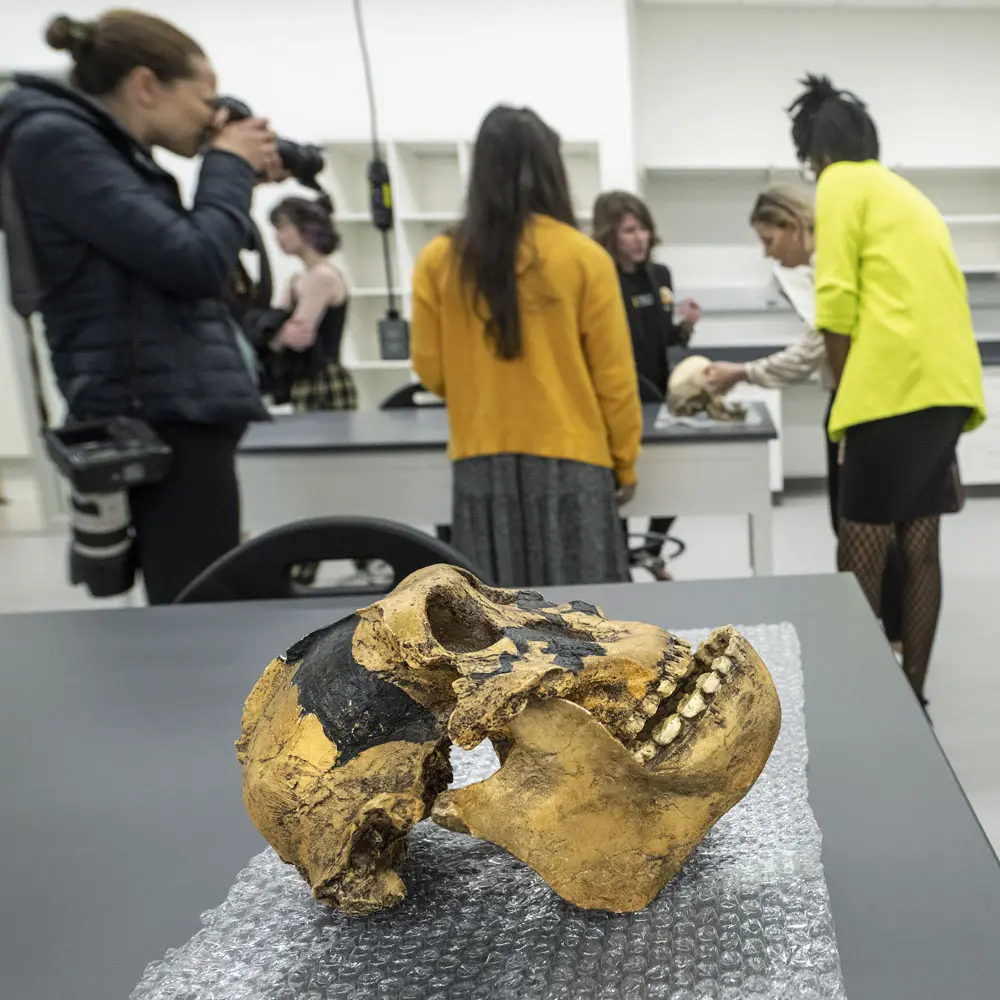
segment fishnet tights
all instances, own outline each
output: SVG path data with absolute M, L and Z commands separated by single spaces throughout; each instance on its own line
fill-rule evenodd
M 894 532 L 903 563 L 903 601 L 902 634 L 904 653 L 903 668 L 916 694 L 923 700 L 923 690 L 940 610 L 942 589 L 939 556 L 939 518 L 934 516 L 892 525 L 865 524 L 842 519 L 839 532 L 838 565 L 841 570 L 854 572 L 875 614 L 881 616 L 881 589 L 889 542 Z

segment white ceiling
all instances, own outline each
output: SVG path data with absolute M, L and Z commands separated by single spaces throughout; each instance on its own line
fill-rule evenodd
M 852 7 L 883 8 L 954 8 L 977 9 L 991 8 L 1000 9 L 1000 0 L 638 0 L 639 4 L 652 5 L 671 5 L 694 6 L 723 5 L 733 6 L 738 5 L 754 7 Z

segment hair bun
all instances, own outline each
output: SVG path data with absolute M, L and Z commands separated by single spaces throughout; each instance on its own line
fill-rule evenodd
M 57 51 L 68 51 L 75 57 L 82 49 L 93 41 L 95 30 L 95 23 L 78 21 L 65 15 L 61 15 L 54 18 L 48 26 L 45 35 L 45 41 L 53 49 Z
M 800 82 L 810 94 L 817 98 L 823 99 L 839 97 L 841 92 L 835 87 L 828 76 L 809 73 Z
M 314 200 L 314 204 L 324 212 L 332 216 L 335 212 L 334 204 L 329 194 L 323 193 Z

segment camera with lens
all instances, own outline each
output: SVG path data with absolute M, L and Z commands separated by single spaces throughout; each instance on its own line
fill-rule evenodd
M 294 179 L 304 186 L 318 191 L 322 191 L 317 179 L 325 164 L 321 147 L 311 144 L 301 144 L 285 138 L 278 138 L 276 145 L 284 169 L 289 172 Z M 252 117 L 253 113 L 247 104 L 233 97 L 225 96 L 217 99 L 217 107 L 229 112 L 229 123 Z

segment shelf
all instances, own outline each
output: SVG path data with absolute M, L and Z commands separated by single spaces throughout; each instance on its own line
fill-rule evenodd
M 448 223 L 460 221 L 462 217 L 461 213 L 456 211 L 450 212 L 444 211 L 432 212 L 416 212 L 400 213 L 399 218 L 403 223 Z
M 954 215 L 944 215 L 943 218 L 946 224 L 956 226 L 971 225 L 987 225 L 1000 224 L 1000 214 L 956 214 Z
M 960 265 L 964 275 L 996 275 L 1000 274 L 1000 263 L 989 265 L 970 265 L 968 266 Z
M 345 361 L 345 366 L 352 372 L 399 371 L 410 371 L 412 367 L 410 359 L 403 360 L 367 360 Z
M 340 212 L 336 217 L 338 221 L 347 221 L 367 217 L 370 195 L 366 169 L 371 156 L 371 144 L 364 142 L 348 142 L 344 143 L 330 143 L 324 148 L 326 165 L 317 181 L 329 192 L 335 207 Z
M 719 177 L 734 176 L 745 180 L 756 179 L 763 179 L 765 183 L 774 180 L 801 180 L 802 169 L 798 164 L 743 166 L 709 165 L 682 165 L 646 164 L 641 168 L 647 176 L 695 177 L 708 176 Z
M 461 200 L 463 188 L 460 169 L 459 146 L 457 142 L 434 142 L 406 143 L 398 142 L 393 144 L 392 168 L 394 172 L 393 182 L 396 190 L 396 205 L 402 218 L 428 216 L 430 221 L 436 221 L 443 216 L 449 221 L 455 216 Z
M 353 298 L 388 298 L 389 291 L 387 287 L 369 286 L 363 286 L 349 289 L 349 296 Z M 394 287 L 394 294 L 398 299 L 409 294 L 409 288 L 405 287 Z

